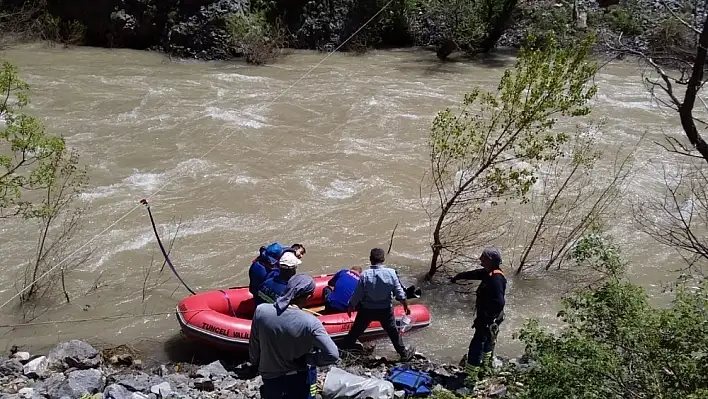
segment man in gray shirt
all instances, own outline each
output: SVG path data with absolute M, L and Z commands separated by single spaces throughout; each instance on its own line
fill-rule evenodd
M 324 366 L 337 363 L 339 359 L 338 349 L 318 319 L 300 308 L 315 291 L 315 283 L 309 275 L 297 274 L 289 280 L 284 294 L 273 304 L 264 303 L 257 306 L 253 317 L 249 342 L 250 363 L 257 368 L 263 380 L 261 395 L 263 399 L 308 399 L 311 387 L 308 378 L 309 365 Z
M 385 252 L 379 248 L 373 248 L 370 253 L 371 267 L 361 273 L 359 282 L 350 300 L 348 312 L 349 314 L 358 308 L 356 317 L 352 327 L 342 343 L 342 348 L 346 349 L 352 347 L 354 343 L 368 327 L 372 321 L 378 321 L 386 332 L 391 340 L 395 349 L 404 361 L 410 360 L 414 354 L 414 350 L 405 348 L 396 325 L 393 311 L 392 294 L 404 307 L 406 314 L 411 314 L 406 301 L 406 296 L 395 270 L 384 266 Z

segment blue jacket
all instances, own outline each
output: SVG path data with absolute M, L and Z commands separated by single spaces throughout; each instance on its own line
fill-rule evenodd
M 255 298 L 258 294 L 259 289 L 273 268 L 277 268 L 277 263 L 285 249 L 276 242 L 265 247 L 261 247 L 259 256 L 255 259 L 253 261 L 249 269 L 249 291 Z
M 258 291 L 258 295 L 254 297 L 256 306 L 263 303 L 274 303 L 278 298 L 284 294 L 288 283 L 281 280 L 278 269 L 275 269 L 270 272 Z
M 342 269 L 336 273 L 328 283 L 329 286 L 333 287 L 333 291 L 327 299 L 327 305 L 336 310 L 345 311 L 347 310 L 350 299 L 359 282 L 360 277 L 359 274 L 354 271 L 346 269 Z

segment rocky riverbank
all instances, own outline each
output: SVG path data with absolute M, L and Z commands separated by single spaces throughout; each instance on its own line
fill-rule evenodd
M 129 353 L 117 351 L 99 351 L 84 341 L 72 340 L 58 345 L 45 355 L 32 355 L 28 352 L 16 351 L 8 357 L 0 357 L 0 398 L 5 399 L 80 399 L 152 399 L 175 398 L 204 398 L 251 399 L 260 398 L 261 377 L 250 378 L 245 374 L 247 369 L 244 364 L 232 365 L 218 360 L 205 365 L 189 364 L 161 364 L 148 367 Z M 418 353 L 415 359 L 408 364 L 413 368 L 428 373 L 434 380 L 433 391 L 450 395 L 485 397 L 500 397 L 506 394 L 512 373 L 504 369 L 524 370 L 527 366 L 514 361 L 504 362 L 495 358 L 496 376 L 482 381 L 473 390 L 463 387 L 464 375 L 459 367 L 453 365 L 435 364 Z M 356 376 L 384 379 L 389 369 L 397 364 L 380 357 L 363 356 L 345 356 L 338 367 Z M 320 392 L 328 373 L 329 368 L 319 370 L 319 382 Z M 403 391 L 396 391 L 397 398 L 403 396 Z
M 349 0 L 330 0 L 320 3 L 302 0 L 275 5 L 254 0 L 78 0 L 70 2 L 46 0 L 46 10 L 38 11 L 25 6 L 34 0 L 7 0 L 4 4 L 24 10 L 30 16 L 19 26 L 24 29 L 33 20 L 45 20 L 41 13 L 46 11 L 50 15 L 50 30 L 44 29 L 39 36 L 44 38 L 58 36 L 63 40 L 81 38 L 83 43 L 93 46 L 159 50 L 180 57 L 208 60 L 238 57 L 253 52 L 271 53 L 274 48 L 284 47 L 329 50 L 341 44 L 386 3 L 377 1 L 365 3 Z M 528 33 L 543 34 L 551 29 L 572 44 L 581 35 L 591 30 L 602 36 L 598 42 L 600 49 L 606 51 L 619 44 L 615 40 L 621 36 L 623 47 L 642 52 L 693 53 L 692 31 L 676 20 L 676 16 L 696 25 L 701 24 L 705 11 L 702 3 L 692 6 L 681 0 L 552 0 L 526 1 L 520 0 L 503 35 L 498 42 L 499 46 L 518 47 Z M 457 14 L 448 12 L 445 0 L 394 2 L 342 49 L 355 50 L 371 47 L 448 46 L 467 37 L 453 37 L 459 29 L 450 27 L 450 18 L 458 19 Z M 466 30 L 479 28 L 480 17 L 474 7 L 469 7 Z M 4 22 L 0 12 L 0 29 Z

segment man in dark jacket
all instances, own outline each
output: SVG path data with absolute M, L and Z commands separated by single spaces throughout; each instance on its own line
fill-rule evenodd
M 505 295 L 507 281 L 500 267 L 502 262 L 501 251 L 496 248 L 485 248 L 480 257 L 480 261 L 482 268 L 457 274 L 450 281 L 454 283 L 459 280 L 481 280 L 476 292 L 476 317 L 473 324 L 475 332 L 469 346 L 466 368 L 469 379 L 473 381 L 477 380 L 482 370 L 483 359 L 490 365 L 499 326 L 504 317 Z

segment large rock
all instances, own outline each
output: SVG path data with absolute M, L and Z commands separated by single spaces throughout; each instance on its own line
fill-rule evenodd
M 47 357 L 50 368 L 61 370 L 72 368 L 84 369 L 98 367 L 101 363 L 101 355 L 97 350 L 87 343 L 79 340 L 72 340 L 60 344 L 50 351 Z
M 228 375 L 228 371 L 224 367 L 221 362 L 217 360 L 199 369 L 196 373 L 201 376 L 206 378 L 219 379 L 226 377 Z
M 132 392 L 125 387 L 119 384 L 112 384 L 105 388 L 104 395 L 104 399 L 132 399 Z
M 34 386 L 35 390 L 35 393 L 46 396 L 49 396 L 49 392 L 55 392 L 63 384 L 66 379 L 65 375 L 61 373 L 57 373 L 42 381 L 41 381 Z
M 105 385 L 105 377 L 101 371 L 96 369 L 89 369 L 85 370 L 77 370 L 69 373 L 66 380 L 65 379 L 55 392 L 49 392 L 50 399 L 60 399 L 64 397 L 76 398 L 77 399 L 85 395 L 92 395 L 99 392 L 102 392 Z
M 159 396 L 159 397 L 164 398 L 168 397 L 172 392 L 171 386 L 170 385 L 167 381 L 154 385 L 150 388 L 151 393 L 152 393 Z
M 30 353 L 28 352 L 23 352 L 17 352 L 14 354 L 13 354 L 12 358 L 19 361 L 23 363 L 29 360 L 30 358 Z
M 183 57 L 191 57 L 203 59 L 227 59 L 233 56 L 231 50 L 232 46 L 229 35 L 226 29 L 226 19 L 229 15 L 242 14 L 248 9 L 248 0 L 216 0 L 207 5 L 202 6 L 198 11 L 193 13 L 185 12 L 182 17 L 166 30 L 163 42 L 164 50 Z
M 43 356 L 34 359 L 25 364 L 23 368 L 23 373 L 27 376 L 31 378 L 44 378 L 50 375 L 47 357 Z
M 150 388 L 153 383 L 152 378 L 148 375 L 142 372 L 138 372 L 130 375 L 125 375 L 114 377 L 116 383 L 124 387 L 133 392 L 149 392 Z
M 23 365 L 18 360 L 14 359 L 8 359 L 4 357 L 0 357 L 0 376 L 15 376 L 21 374 L 23 370 Z

